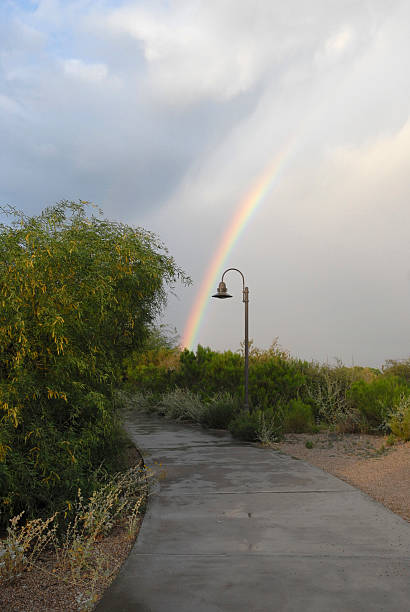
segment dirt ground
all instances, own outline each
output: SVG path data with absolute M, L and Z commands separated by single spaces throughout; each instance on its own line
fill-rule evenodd
M 394 446 L 388 446 L 385 437 L 356 434 L 319 433 L 321 434 L 294 434 L 288 435 L 284 442 L 272 446 L 280 451 L 308 462 L 336 476 L 361 490 L 410 522 L 410 443 L 397 442 Z
M 115 577 L 128 556 L 140 528 L 143 519 L 141 515 L 135 527 L 135 532 L 131 535 L 127 528 L 125 520 L 117 524 L 108 535 L 100 539 L 94 544 L 86 567 L 79 573 L 71 573 L 59 565 L 55 552 L 47 551 L 43 553 L 34 565 L 10 582 L 0 582 L 0 612 L 86 612 L 91 611 Z M 127 452 L 127 461 L 129 468 L 139 462 L 142 458 L 139 452 L 134 446 L 130 445 Z

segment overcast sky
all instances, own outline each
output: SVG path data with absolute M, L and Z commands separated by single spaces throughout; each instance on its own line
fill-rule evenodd
M 242 269 L 250 290 L 250 334 L 257 346 L 268 347 L 275 337 L 296 356 L 323 361 L 339 357 L 348 364 L 379 365 L 386 359 L 409 356 L 410 255 L 410 1 L 392 0 L 154 0 L 125 2 L 102 0 L 0 0 L 0 202 L 34 213 L 61 199 L 87 199 L 99 204 L 107 217 L 156 231 L 194 282 L 189 289 L 177 288 L 177 297 L 171 296 L 164 319 L 182 333 L 203 277 L 236 208 L 275 156 L 287 151 L 281 172 L 246 226 L 224 264 Z M 235 300 L 209 300 L 196 341 L 217 349 L 237 349 L 244 333 L 240 278 L 233 275 L 226 280 Z

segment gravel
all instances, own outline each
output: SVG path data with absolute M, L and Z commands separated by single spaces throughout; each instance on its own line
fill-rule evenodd
M 336 476 L 361 490 L 410 522 L 410 442 L 405 443 L 399 442 L 389 447 L 385 438 L 381 436 L 375 436 L 355 434 L 331 434 L 294 434 L 287 437 L 285 441 L 274 445 L 280 451 L 302 459 Z M 306 441 L 313 441 L 313 448 L 306 448 Z

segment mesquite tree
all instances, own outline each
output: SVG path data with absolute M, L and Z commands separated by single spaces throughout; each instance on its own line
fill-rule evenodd
M 124 356 L 142 346 L 154 320 L 166 303 L 167 289 L 178 280 L 190 282 L 155 235 L 142 229 L 106 220 L 88 212 L 89 204 L 63 201 L 38 216 L 29 217 L 11 208 L 2 211 L 11 216 L 11 224 L 0 224 L 0 500 L 2 504 L 1 524 L 14 513 L 24 510 L 30 515 L 41 514 L 70 505 L 80 486 L 83 491 L 91 490 L 95 474 L 119 468 L 121 432 L 115 412 L 112 391 L 118 381 L 120 366 Z

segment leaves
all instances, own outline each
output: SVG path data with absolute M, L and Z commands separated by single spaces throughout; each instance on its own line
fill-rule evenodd
M 118 466 L 121 435 L 112 400 L 112 389 L 121 375 L 120 364 L 131 351 L 138 351 L 149 334 L 154 320 L 166 303 L 167 291 L 178 280 L 190 282 L 156 236 L 146 230 L 107 220 L 89 213 L 91 204 L 83 201 L 73 202 L 63 201 L 32 218 L 10 207 L 1 211 L 10 217 L 10 225 L 0 224 L 0 293 L 2 305 L 0 313 L 0 444 L 2 461 L 0 465 L 0 499 L 9 500 L 9 508 L 0 520 L 4 523 L 8 515 L 24 510 L 33 513 L 49 511 L 74 495 L 79 485 L 85 490 L 93 486 L 94 471 L 101 465 L 108 470 Z

